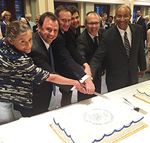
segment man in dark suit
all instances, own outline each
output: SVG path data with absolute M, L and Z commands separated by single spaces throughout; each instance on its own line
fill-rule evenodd
M 55 17 L 53 13 L 49 12 L 46 12 L 40 16 L 38 27 L 38 32 L 34 33 L 33 36 L 33 44 L 32 51 L 29 55 L 37 66 L 42 68 L 50 72 L 51 73 L 55 72 L 54 69 L 53 60 L 53 56 L 50 45 L 51 45 L 52 41 L 57 37 L 59 29 L 59 26 L 57 18 Z M 48 111 L 48 109 L 50 101 L 53 88 L 53 85 L 47 82 L 44 82 L 39 85 L 33 85 L 33 108 L 31 109 L 23 108 L 19 106 L 20 107 L 16 107 L 21 113 L 24 116 L 31 116 L 42 113 Z M 84 93 L 86 93 L 94 92 L 94 84 L 91 92 L 91 90 Z M 81 76 L 85 75 L 84 71 L 83 73 L 82 71 L 83 75 Z M 80 76 L 80 72 L 78 70 L 79 74 Z M 68 62 L 70 65 L 72 64 Z
M 71 13 L 69 9 L 66 7 L 60 6 L 58 7 L 57 7 L 55 11 L 55 15 L 57 16 L 59 23 L 59 32 L 57 38 L 53 41 L 51 45 L 53 50 L 55 65 L 55 70 L 60 74 L 67 77 L 80 80 L 81 78 L 85 76 L 84 68 L 77 63 L 75 61 L 72 57 L 70 53 L 66 47 L 66 33 L 69 29 L 71 22 Z M 60 88 L 61 94 L 62 92 L 62 97 L 61 106 L 64 106 L 72 103 L 71 102 L 70 96 L 73 94 L 71 93 L 73 92 L 64 90 L 64 88 Z M 90 77 L 85 80 L 85 84 L 86 88 L 88 94 L 91 94 L 93 91 L 93 83 Z
M 143 29 L 143 40 L 145 44 L 145 40 L 147 39 L 147 30 L 145 20 L 142 15 L 142 14 L 141 10 L 138 10 L 136 14 L 137 16 L 135 23 L 141 25 Z
M 77 56 L 76 51 L 76 40 L 81 33 L 80 30 L 80 24 L 79 26 L 80 22 L 80 18 L 79 11 L 77 7 L 71 5 L 71 6 L 68 7 L 68 8 L 70 11 L 72 15 L 71 18 L 71 24 L 69 29 L 66 33 L 66 47 L 70 53 L 73 58 L 76 59 L 75 57 Z
M 101 34 L 102 36 L 102 29 L 100 32 L 100 18 L 98 14 L 96 12 L 92 11 L 86 14 L 85 21 L 85 29 L 82 33 L 78 38 L 76 43 L 77 45 L 76 49 L 77 51 L 77 55 L 76 60 L 82 65 L 83 63 L 87 63 L 89 64 L 96 50 L 100 44 Z M 99 69 L 93 78 L 93 81 L 95 85 L 96 89 L 96 91 L 100 93 L 101 91 L 101 79 L 102 71 L 103 70 Z M 78 100 L 80 101 L 84 99 L 90 98 L 91 97 L 82 94 L 78 96 Z
M 116 10 L 115 16 L 116 24 L 116 25 L 109 29 L 104 33 L 102 37 L 100 46 L 95 53 L 90 63 L 91 69 L 94 76 L 99 66 L 101 67 L 102 63 L 102 60 L 105 56 L 105 60 L 104 60 L 106 68 L 106 82 L 108 90 L 108 91 L 112 91 L 118 89 L 134 84 L 138 83 L 138 75 L 143 76 L 144 72 L 146 69 L 146 62 L 144 50 L 143 40 L 143 34 L 142 29 L 140 26 L 133 24 L 129 24 L 130 22 L 129 23 L 131 16 L 131 11 L 129 7 L 125 5 L 120 5 Z
M 51 63 L 51 59 L 49 51 L 49 47 L 52 41 L 57 37 L 59 26 L 58 22 L 56 18 L 52 13 L 48 12 L 43 14 L 42 14 L 39 20 L 39 27 L 38 32 L 34 33 L 33 36 L 33 43 L 32 52 L 28 55 L 33 59 L 35 64 L 39 67 L 43 68 L 43 69 L 48 71 L 52 73 L 53 72 Z M 39 85 L 33 85 L 33 107 L 32 109 L 28 109 L 20 107 L 15 106 L 21 112 L 22 116 L 31 116 L 42 113 L 48 111 L 48 109 L 50 102 L 52 92 L 53 88 L 51 83 L 50 85 L 49 83 L 45 81 Z
M 109 29 L 110 27 L 110 23 L 108 22 L 108 18 L 107 13 L 102 13 L 101 15 L 100 28 L 101 29 Z

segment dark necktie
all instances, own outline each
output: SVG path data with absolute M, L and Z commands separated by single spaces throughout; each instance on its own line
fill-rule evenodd
M 95 36 L 94 39 L 94 44 L 95 48 L 98 48 L 99 43 L 98 42 L 98 36 Z
M 129 58 L 130 54 L 130 44 L 127 36 L 127 32 L 125 32 L 124 35 L 124 46 L 126 50 L 127 55 Z
M 52 73 L 55 73 L 54 58 L 53 57 L 52 48 L 53 47 L 49 46 L 49 50 L 48 48 L 50 59 L 52 71 Z M 53 91 L 54 97 L 56 94 L 56 88 L 54 84 L 53 85 Z
M 49 52 L 50 59 L 52 71 L 54 74 L 55 72 L 54 59 L 53 56 L 52 47 L 50 45 L 48 50 Z

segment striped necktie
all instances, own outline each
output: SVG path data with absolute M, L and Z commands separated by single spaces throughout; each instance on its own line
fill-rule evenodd
M 127 32 L 125 30 L 124 37 L 124 46 L 126 50 L 127 55 L 129 58 L 130 54 L 130 44 L 127 36 Z

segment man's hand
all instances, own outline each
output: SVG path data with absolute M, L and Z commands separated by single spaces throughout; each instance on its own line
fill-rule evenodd
M 77 84 L 76 82 L 76 86 L 75 84 L 71 90 L 74 90 L 75 88 L 82 93 L 87 94 L 94 94 L 95 90 L 95 86 L 92 80 L 92 77 L 88 75 L 86 75 L 82 77 L 80 81 L 79 80 Z
M 91 77 L 90 77 L 86 79 L 84 83 L 85 88 L 86 90 L 86 94 L 94 94 L 95 90 L 95 86 L 92 80 L 91 81 Z
M 87 75 L 92 76 L 91 69 L 88 63 L 84 63 L 83 65 L 84 69 L 84 71 Z
M 75 89 L 76 89 L 80 92 L 86 94 L 87 93 L 85 88 L 84 84 L 83 84 L 78 81 L 76 81 L 74 85 Z

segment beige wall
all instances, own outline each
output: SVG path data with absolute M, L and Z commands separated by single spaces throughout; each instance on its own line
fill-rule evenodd
M 36 15 L 40 15 L 46 11 L 49 11 L 54 12 L 54 1 L 52 0 L 24 0 L 25 8 L 25 13 L 31 13 L 32 15 L 32 20 L 35 20 Z
M 115 11 L 117 4 L 125 4 L 129 5 L 132 11 L 133 11 L 133 7 L 134 5 L 138 5 L 139 3 L 143 3 L 140 5 L 147 5 L 148 2 L 149 6 L 143 6 L 143 14 L 145 15 L 150 14 L 150 4 L 149 0 L 58 0 L 60 1 L 64 1 L 69 2 L 67 1 L 73 2 L 77 2 L 78 4 L 81 16 L 81 24 L 84 24 L 84 18 L 86 13 L 94 10 L 94 3 L 98 3 L 102 4 L 111 3 L 110 8 L 110 15 L 113 15 L 114 17 Z M 41 14 L 46 11 L 49 11 L 54 12 L 54 0 L 24 0 L 25 6 L 25 13 L 31 13 L 33 17 L 33 21 L 36 15 Z

